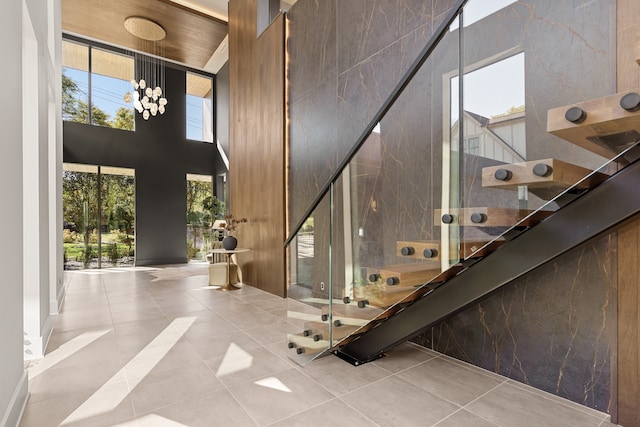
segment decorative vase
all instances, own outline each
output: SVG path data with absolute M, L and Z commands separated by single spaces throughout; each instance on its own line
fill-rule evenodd
M 222 240 L 222 244 L 225 250 L 234 250 L 237 246 L 237 240 L 235 237 L 231 236 L 227 236 Z

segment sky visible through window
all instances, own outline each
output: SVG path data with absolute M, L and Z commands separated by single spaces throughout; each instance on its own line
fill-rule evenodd
M 92 76 L 92 91 L 93 105 L 108 114 L 111 120 L 116 116 L 117 109 L 121 107 L 132 108 L 132 103 L 124 103 L 124 96 L 126 92 L 132 92 L 133 88 L 130 83 L 119 79 L 100 75 L 94 73 Z M 203 114 L 203 99 L 197 96 L 187 95 L 187 138 L 195 140 L 203 140 L 203 124 L 202 120 Z M 76 82 L 81 93 L 80 98 L 86 102 L 88 94 L 88 72 L 68 67 L 63 67 L 63 73 Z M 171 107 L 171 99 L 168 100 L 167 110 Z
M 203 99 L 199 97 L 187 94 L 187 136 L 186 134 L 187 139 L 196 140 L 203 140 L 203 123 L 202 119 L 203 115 Z
M 499 114 L 505 113 L 512 107 L 517 107 L 525 105 L 524 54 L 520 53 L 467 73 L 464 77 L 464 110 L 489 118 Z M 458 75 L 450 80 L 451 106 L 451 123 L 456 123 L 458 116 Z

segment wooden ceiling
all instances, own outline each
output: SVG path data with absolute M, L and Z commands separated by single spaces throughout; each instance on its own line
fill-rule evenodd
M 226 22 L 217 19 L 167 0 L 62 0 L 62 23 L 63 31 L 94 39 L 118 46 L 158 55 L 158 45 L 137 38 L 126 31 L 123 21 L 130 16 L 146 17 L 162 26 L 167 34 L 163 44 L 164 57 L 195 68 L 203 68 L 227 34 L 228 30 Z

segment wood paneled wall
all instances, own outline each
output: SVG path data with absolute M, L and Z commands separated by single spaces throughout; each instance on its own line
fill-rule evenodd
M 257 39 L 256 34 L 257 0 L 230 0 L 229 5 L 229 89 L 230 93 L 229 118 L 230 123 L 229 174 L 229 204 L 231 213 L 250 219 L 236 232 L 240 247 L 250 248 L 251 252 L 238 255 L 237 259 L 242 275 L 242 282 L 274 294 L 285 297 L 286 291 L 286 265 L 283 244 L 286 236 L 285 181 L 285 68 L 284 48 L 285 32 L 285 17 L 280 14 Z
M 640 427 L 640 292 L 639 287 L 640 267 L 638 261 L 640 257 L 640 219 L 618 231 L 618 313 L 617 336 L 617 414 L 612 413 L 612 420 L 617 423 L 626 427 Z M 622 91 L 640 88 L 640 68 L 636 61 L 640 56 L 640 3 L 636 0 L 617 0 L 617 90 Z

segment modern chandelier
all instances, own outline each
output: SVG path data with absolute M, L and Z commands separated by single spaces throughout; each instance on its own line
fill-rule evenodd
M 124 26 L 129 33 L 142 40 L 142 51 L 149 53 L 151 55 L 142 55 L 136 54 L 136 59 L 138 72 L 137 79 L 132 79 L 133 93 L 125 93 L 125 102 L 133 102 L 133 106 L 142 116 L 147 121 L 151 115 L 164 114 L 168 100 L 164 97 L 165 79 L 165 70 L 164 63 L 160 58 L 164 56 L 164 40 L 166 36 L 166 32 L 163 27 L 148 18 L 132 16 L 125 19 Z

